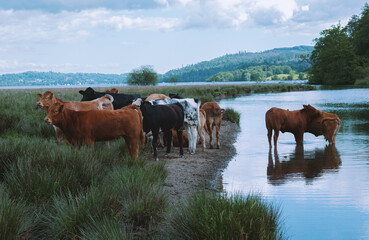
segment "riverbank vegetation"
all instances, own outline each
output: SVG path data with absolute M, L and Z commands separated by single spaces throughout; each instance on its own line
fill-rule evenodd
M 348 85 L 369 86 L 369 43 L 368 39 L 369 33 L 369 6 L 366 2 L 360 15 L 353 15 L 346 26 L 337 25 L 322 31 L 319 38 L 315 39 L 316 43 L 312 52 L 308 59 L 312 65 L 309 71 L 309 82 L 313 84 L 336 85 Z
M 170 93 L 176 93 L 181 96 L 186 97 L 190 97 L 199 99 L 203 102 L 219 100 L 225 98 L 229 98 L 255 93 L 283 92 L 294 91 L 299 91 L 316 90 L 316 88 L 310 85 L 302 84 L 255 84 L 223 85 L 218 85 L 211 84 L 207 85 L 203 85 L 199 86 L 194 85 L 174 86 L 144 86 L 136 87 L 132 86 L 128 87 L 117 87 L 121 93 L 137 93 L 144 97 L 152 93 L 161 93 L 167 95 Z
M 190 197 L 186 203 L 176 210 L 173 215 L 169 220 L 169 229 L 168 234 L 175 239 L 261 239 L 270 240 L 285 239 L 283 229 L 280 228 L 281 224 L 280 212 L 279 208 L 264 201 L 260 196 L 251 194 L 246 197 L 236 194 L 229 197 L 225 194 L 208 194 L 204 192 L 200 192 Z
M 69 147 L 64 143 L 59 147 L 56 142 L 54 129 L 42 121 L 47 112 L 36 108 L 37 92 L 42 92 L 46 89 L 34 90 L 0 90 L 0 99 L 0 237 L 6 239 L 163 239 L 168 228 L 167 223 L 182 221 L 180 216 L 175 218 L 171 216 L 177 216 L 168 201 L 168 195 L 163 188 L 167 173 L 164 161 L 155 162 L 151 160 L 150 147 L 141 148 L 137 161 L 130 158 L 123 139 L 112 141 L 108 152 L 103 143 L 97 143 L 93 149 L 85 147 Z M 216 222 L 216 227 L 220 226 L 225 235 L 231 232 L 236 225 L 235 232 L 241 236 L 254 236 L 256 230 L 265 236 L 279 236 L 279 231 L 283 226 L 280 222 L 278 210 L 260 198 L 252 196 L 248 198 L 230 197 L 208 193 L 202 193 L 194 196 L 192 205 L 179 204 L 191 214 L 195 214 L 199 210 L 195 203 L 201 202 L 203 212 L 201 217 L 205 222 L 207 218 L 206 211 L 211 209 L 212 214 L 218 215 L 226 207 L 225 217 L 234 222 Z M 54 91 L 56 96 L 64 100 L 80 100 L 81 97 L 76 89 L 47 89 Z M 178 89 L 172 88 L 168 90 L 180 93 L 187 97 L 186 93 L 203 94 L 202 90 L 196 93 L 195 87 L 185 90 L 182 86 Z M 120 92 L 129 92 L 136 91 L 142 94 L 161 89 L 146 87 L 140 90 L 135 86 Z M 186 238 L 180 228 L 173 228 L 169 231 L 180 239 Z M 268 89 L 268 91 L 277 87 L 267 88 L 263 86 L 247 89 L 248 93 Z M 210 229 L 206 236 L 213 239 L 221 234 Z M 212 92 L 224 91 L 213 86 Z M 245 211 L 237 218 L 232 218 L 239 215 L 241 208 Z M 232 94 L 237 94 L 239 90 L 233 90 Z M 207 227 L 214 226 L 209 221 Z M 286 90 L 295 88 L 286 86 Z

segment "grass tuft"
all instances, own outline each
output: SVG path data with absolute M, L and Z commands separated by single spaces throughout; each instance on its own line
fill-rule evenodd
M 240 113 L 239 113 L 232 108 L 226 108 L 226 110 L 223 114 L 222 118 L 223 120 L 227 120 L 231 122 L 236 123 L 239 127 L 240 125 Z
M 225 194 L 214 194 L 203 191 L 192 196 L 188 199 L 187 203 L 176 210 L 174 214 L 170 217 L 169 230 L 168 236 L 172 239 L 274 239 L 284 239 L 280 218 L 280 213 L 279 209 L 263 200 L 259 195 L 249 195 L 245 197 L 236 194 L 229 197 Z

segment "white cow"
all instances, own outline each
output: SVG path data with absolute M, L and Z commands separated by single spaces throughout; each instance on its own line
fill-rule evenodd
M 184 112 L 184 121 L 185 129 L 187 133 L 189 140 L 189 144 L 188 151 L 192 154 L 194 154 L 196 150 L 196 145 L 198 132 L 197 131 L 197 126 L 199 123 L 199 110 L 200 104 L 199 100 L 191 98 L 186 98 L 182 99 L 159 99 L 151 101 L 150 102 L 154 105 L 164 105 L 168 104 L 179 103 L 183 106 Z

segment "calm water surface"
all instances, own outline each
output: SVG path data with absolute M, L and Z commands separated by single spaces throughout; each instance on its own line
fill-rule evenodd
M 269 94 L 256 94 L 240 98 L 223 100 L 219 103 L 223 107 L 231 107 L 241 113 L 241 132 L 235 145 L 238 153 L 223 172 L 223 187 L 227 192 L 260 193 L 268 200 L 281 205 L 283 217 L 287 232 L 291 239 L 369 239 L 369 89 L 351 89 L 347 90 L 326 90 Z M 336 147 L 327 147 L 323 136 L 317 137 L 307 132 L 304 136 L 304 149 L 296 149 L 293 135 L 289 133 L 280 133 L 278 143 L 278 152 L 269 151 L 265 121 L 265 112 L 272 107 L 278 107 L 291 110 L 301 109 L 303 104 L 311 104 L 320 110 L 335 113 L 341 118 L 342 125 L 336 139 Z

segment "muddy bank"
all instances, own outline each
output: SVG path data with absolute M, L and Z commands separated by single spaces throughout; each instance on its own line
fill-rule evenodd
M 226 167 L 228 163 L 236 153 L 236 149 L 233 145 L 240 130 L 237 124 L 227 121 L 222 122 L 221 130 L 220 149 L 209 149 L 209 137 L 206 135 L 206 141 L 207 147 L 203 153 L 201 147 L 201 146 L 197 144 L 197 149 L 195 154 L 191 155 L 185 152 L 185 158 L 178 158 L 179 148 L 174 148 L 167 158 L 164 156 L 165 150 L 160 148 L 159 152 L 159 159 L 166 161 L 166 167 L 168 171 L 168 176 L 164 187 L 166 191 L 168 191 L 170 198 L 170 202 L 176 205 L 193 192 L 203 189 L 212 190 L 216 188 L 215 180 L 218 172 Z

